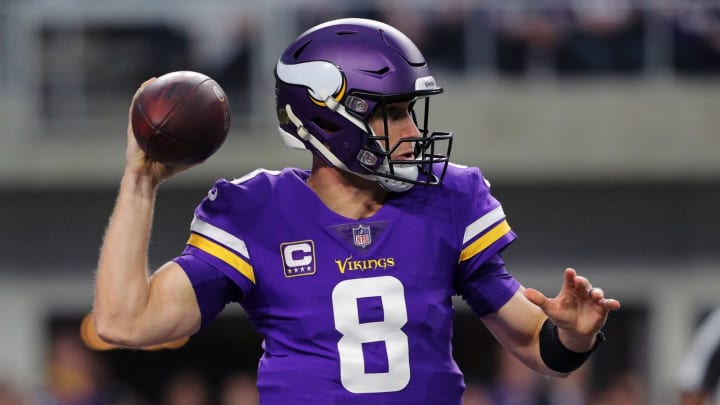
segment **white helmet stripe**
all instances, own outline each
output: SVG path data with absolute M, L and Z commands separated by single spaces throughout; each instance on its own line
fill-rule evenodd
M 334 166 L 343 170 L 357 175 L 363 178 L 370 180 L 378 181 L 377 177 L 373 175 L 367 175 L 355 172 L 351 170 L 331 151 L 319 140 L 304 127 L 301 120 L 294 114 L 290 105 L 288 104 L 285 109 L 291 122 L 296 126 L 298 136 L 305 141 L 313 145 L 320 154 Z M 285 132 L 280 128 L 281 133 Z

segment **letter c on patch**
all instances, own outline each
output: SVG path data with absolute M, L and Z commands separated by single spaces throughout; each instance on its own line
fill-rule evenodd
M 310 244 L 306 242 L 302 243 L 292 244 L 284 246 L 283 251 L 283 256 L 288 267 L 296 267 L 308 265 L 312 263 L 312 248 Z

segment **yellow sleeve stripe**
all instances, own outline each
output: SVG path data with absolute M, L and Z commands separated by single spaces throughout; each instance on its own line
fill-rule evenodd
M 484 250 L 510 231 L 510 227 L 506 219 L 504 220 L 494 227 L 467 247 L 462 250 L 459 261 L 460 262 L 464 261 L 476 255 Z
M 254 284 L 255 283 L 255 279 L 253 267 L 247 263 L 244 259 L 235 253 L 219 244 L 195 233 L 191 233 L 190 237 L 187 243 L 223 261 L 232 267 L 248 279 Z

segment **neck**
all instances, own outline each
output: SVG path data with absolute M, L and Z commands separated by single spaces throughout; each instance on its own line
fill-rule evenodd
M 307 184 L 318 196 L 329 209 L 342 216 L 354 219 L 363 219 L 373 216 L 382 206 L 388 193 L 380 187 L 378 183 L 335 168 L 330 167 L 317 159 L 314 163 L 312 172 Z

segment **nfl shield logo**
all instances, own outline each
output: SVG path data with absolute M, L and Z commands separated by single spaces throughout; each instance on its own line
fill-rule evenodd
M 364 248 L 372 243 L 370 227 L 359 224 L 357 228 L 352 228 L 354 245 L 363 248 Z

